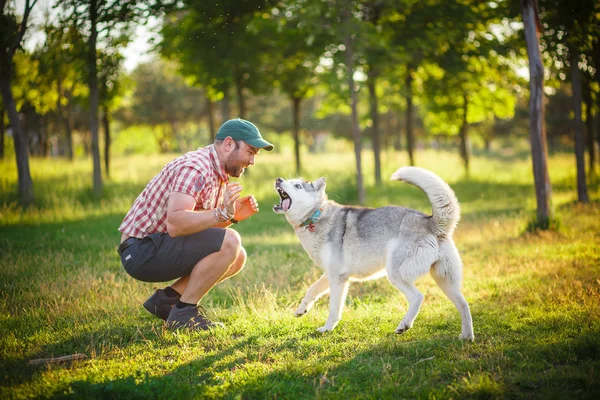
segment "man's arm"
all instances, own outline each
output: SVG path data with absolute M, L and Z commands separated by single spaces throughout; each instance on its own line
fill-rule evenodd
M 194 197 L 187 194 L 176 192 L 171 192 L 169 199 L 167 213 L 167 231 L 171 237 L 184 236 L 199 232 L 211 227 L 225 227 L 231 224 L 227 222 L 222 223 L 217 220 L 213 210 L 194 211 L 196 204 Z

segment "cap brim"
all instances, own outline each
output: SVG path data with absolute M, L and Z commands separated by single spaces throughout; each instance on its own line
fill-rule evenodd
M 263 139 L 257 139 L 259 138 L 255 139 L 243 140 L 249 145 L 258 148 L 265 149 L 263 150 L 269 151 L 273 150 L 274 146 L 270 143 Z

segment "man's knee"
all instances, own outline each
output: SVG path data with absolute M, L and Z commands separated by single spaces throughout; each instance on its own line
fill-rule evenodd
M 237 258 L 231 268 L 233 269 L 233 274 L 237 273 L 242 270 L 245 265 L 246 260 L 247 256 L 246 250 L 242 247 L 241 247 Z
M 238 232 L 234 230 L 230 229 L 226 229 L 225 235 L 223 241 L 220 251 L 223 255 L 231 257 L 233 260 L 237 259 L 239 254 L 242 249 L 242 245 L 241 238 Z

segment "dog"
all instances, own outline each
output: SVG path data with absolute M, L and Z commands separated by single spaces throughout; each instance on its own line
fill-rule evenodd
M 474 340 L 472 321 L 469 305 L 461 292 L 462 278 L 462 262 L 452 237 L 460 216 L 460 207 L 454 192 L 447 183 L 430 171 L 416 167 L 402 167 L 393 173 L 390 179 L 403 181 L 417 186 L 429 197 L 433 211 L 431 216 L 415 210 L 398 206 L 388 206 L 373 208 L 341 205 L 328 199 L 326 193 L 326 179 L 322 177 L 310 183 L 302 179 L 287 180 L 277 177 L 275 187 L 281 201 L 273 207 L 275 213 L 284 214 L 288 222 L 292 225 L 308 256 L 324 273 L 309 289 L 294 314 L 299 317 L 308 312 L 319 297 L 330 292 L 329 315 L 324 326 L 317 328 L 318 332 L 332 331 L 340 321 L 350 281 L 362 281 L 386 276 L 391 283 L 406 296 L 409 305 L 406 313 L 395 330 L 396 334 L 402 334 L 412 327 L 421 307 L 424 297 L 414 284 L 417 278 L 430 272 L 437 284 L 457 308 L 461 316 L 462 330 L 459 339 Z

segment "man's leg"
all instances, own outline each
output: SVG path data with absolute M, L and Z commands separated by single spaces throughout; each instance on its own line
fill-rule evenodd
M 238 258 L 241 251 L 241 239 L 238 233 L 232 229 L 227 229 L 220 250 L 205 257 L 198 262 L 193 268 L 184 291 L 183 292 L 180 301 L 186 303 L 193 304 L 197 304 L 204 295 L 217 283 L 227 277 L 225 276 Z
M 220 279 L 217 283 L 223 282 L 225 280 L 235 275 L 241 271 L 245 265 L 247 257 L 247 253 L 243 247 L 241 247 L 237 259 L 231 265 L 227 271 Z M 188 284 L 191 275 L 187 275 L 177 280 L 170 285 L 169 286 L 181 295 L 185 290 Z

